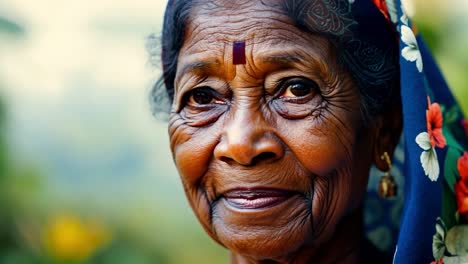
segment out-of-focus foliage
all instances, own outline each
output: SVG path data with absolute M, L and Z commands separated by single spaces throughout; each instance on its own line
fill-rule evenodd
M 196 221 L 185 202 L 185 209 L 180 206 L 184 200 L 182 191 L 139 182 L 168 174 L 177 180 L 176 175 L 164 167 L 151 171 L 149 177 L 142 177 L 141 163 L 145 154 L 133 139 L 138 138 L 130 132 L 113 127 L 112 120 L 106 119 L 128 115 L 128 98 L 109 90 L 96 100 L 97 108 L 89 107 L 82 93 L 78 93 L 61 106 L 56 117 L 43 115 L 48 112 L 39 108 L 48 106 L 42 102 L 35 105 L 17 105 L 8 95 L 23 96 L 13 92 L 4 94 L 3 91 L 15 91 L 16 87 L 3 85 L 2 79 L 5 75 L 5 68 L 0 68 L 0 168 L 0 264 L 135 264 L 172 263 L 221 263 L 227 261 L 227 252 L 210 240 Z M 19 46 L 36 45 L 30 40 L 41 38 L 28 27 L 24 27 L 0 15 L 0 46 L 4 51 Z M 33 108 L 23 116 L 35 131 L 28 132 L 29 138 L 20 138 L 20 142 L 33 149 L 33 145 L 44 139 L 52 139 L 39 155 L 27 158 L 16 156 L 18 144 L 7 141 L 18 133 L 18 114 L 11 109 Z M 91 22 L 92 29 L 104 37 L 117 31 L 116 44 L 119 50 L 118 41 L 130 38 L 137 28 L 132 21 L 119 20 L 110 26 L 99 22 Z M 90 86 L 87 91 L 93 91 L 96 87 L 76 80 L 70 90 Z M 86 119 L 90 126 L 70 122 L 75 110 L 82 121 Z M 47 73 L 47 69 L 34 67 L 34 58 L 27 57 L 26 65 L 33 65 L 30 69 Z M 44 161 L 56 158 L 59 175 Z M 36 91 L 44 87 L 29 81 L 31 87 L 21 88 L 27 91 Z M 145 39 L 141 38 L 141 46 L 132 46 L 131 50 L 144 50 Z M 141 101 L 142 107 L 151 118 L 150 108 Z M 105 155 L 81 155 L 94 150 Z M 128 190 L 119 186 L 120 182 L 129 182 Z M 103 170 L 97 171 L 90 170 L 87 163 Z M 97 131 L 89 129 L 94 125 L 105 128 Z M 145 98 L 144 89 L 134 90 Z M 112 177 L 106 179 L 103 174 L 110 172 Z M 155 190 L 153 195 L 148 196 L 148 190 Z M 166 184 L 163 178 L 155 182 Z M 116 142 L 115 147 L 109 146 L 109 142 Z M 57 72 L 52 72 L 53 77 L 59 77 Z M 13 77 L 6 76 L 10 84 Z M 85 148 L 90 144 L 94 146 L 89 150 Z M 44 121 L 46 126 L 36 126 Z M 39 76 L 47 80 L 51 76 Z M 145 31 L 143 35 L 148 35 L 151 31 Z M 45 29 L 42 34 L 51 33 Z M 53 136 L 43 135 L 45 131 Z M 64 134 L 63 138 L 53 137 Z M 149 136 L 152 131 L 144 131 Z M 141 186 L 145 186 L 147 190 L 141 190 Z M 57 128 L 65 130 L 63 134 Z M 121 33 L 122 26 L 126 29 Z
M 414 3 L 416 11 L 414 19 L 418 29 L 426 41 L 434 56 L 439 64 L 444 75 L 462 108 L 466 116 L 468 113 L 468 76 L 466 73 L 468 69 L 468 52 L 465 51 L 468 44 L 468 4 L 464 1 L 449 1 L 427 0 L 414 0 Z
M 17 24 L 5 18 L 1 17 L 0 18 L 0 32 L 2 33 L 14 35 L 19 35 L 24 33 L 24 29 Z
M 104 246 L 110 241 L 110 235 L 104 226 L 88 221 L 86 222 L 72 215 L 60 215 L 51 221 L 44 232 L 43 237 L 45 247 L 48 254 L 53 256 L 58 259 L 72 261 L 83 261 L 87 259 L 96 251 Z

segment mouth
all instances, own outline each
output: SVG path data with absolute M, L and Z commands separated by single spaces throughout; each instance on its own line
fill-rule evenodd
M 224 193 L 223 197 L 228 204 L 233 207 L 239 209 L 262 209 L 272 207 L 279 204 L 284 202 L 293 196 L 298 193 L 285 190 L 274 189 L 264 188 L 250 188 L 248 189 L 235 189 L 228 191 Z

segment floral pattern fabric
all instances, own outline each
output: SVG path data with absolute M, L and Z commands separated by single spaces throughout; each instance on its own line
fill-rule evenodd
M 422 132 L 415 138 L 416 142 L 423 150 L 420 157 L 421 164 L 423 168 L 425 173 L 431 181 L 435 181 L 438 179 L 440 171 L 436 152 L 435 147 L 442 148 L 446 147 L 446 141 L 442 133 L 442 116 L 441 109 L 438 103 L 431 103 L 428 96 L 428 109 L 426 112 L 427 132 Z
M 404 207 L 400 223 L 398 242 L 394 249 L 394 263 L 468 263 L 468 151 L 468 122 L 463 116 L 445 81 L 424 42 L 407 14 L 414 13 L 410 0 L 373 0 L 374 6 L 393 27 L 399 36 L 400 50 L 400 70 L 404 131 L 404 161 L 403 178 L 405 182 Z
M 457 167 L 460 177 L 460 179 L 455 183 L 454 188 L 457 204 L 457 211 L 460 216 L 468 220 L 468 152 L 464 152 L 463 156 L 458 159 L 457 163 Z

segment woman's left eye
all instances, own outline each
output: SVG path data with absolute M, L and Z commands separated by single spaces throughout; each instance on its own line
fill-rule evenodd
M 317 83 L 310 80 L 301 79 L 297 80 L 289 80 L 282 84 L 283 87 L 280 95 L 279 96 L 280 98 L 289 99 L 299 98 L 306 97 L 309 95 L 313 95 L 317 92 L 319 88 Z
M 311 88 L 306 86 L 302 84 L 293 84 L 289 86 L 282 95 L 282 97 L 301 97 L 306 95 L 310 93 L 311 89 Z

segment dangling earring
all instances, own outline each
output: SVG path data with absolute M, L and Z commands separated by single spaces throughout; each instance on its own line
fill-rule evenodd
M 392 164 L 391 165 L 391 160 L 387 152 L 384 152 L 382 156 L 380 157 L 383 161 L 384 159 L 388 165 L 388 170 L 385 171 L 383 176 L 381 176 L 378 187 L 378 194 L 383 198 L 392 198 L 396 196 L 397 192 L 397 185 L 395 181 L 393 176 L 390 175 L 390 171 Z

